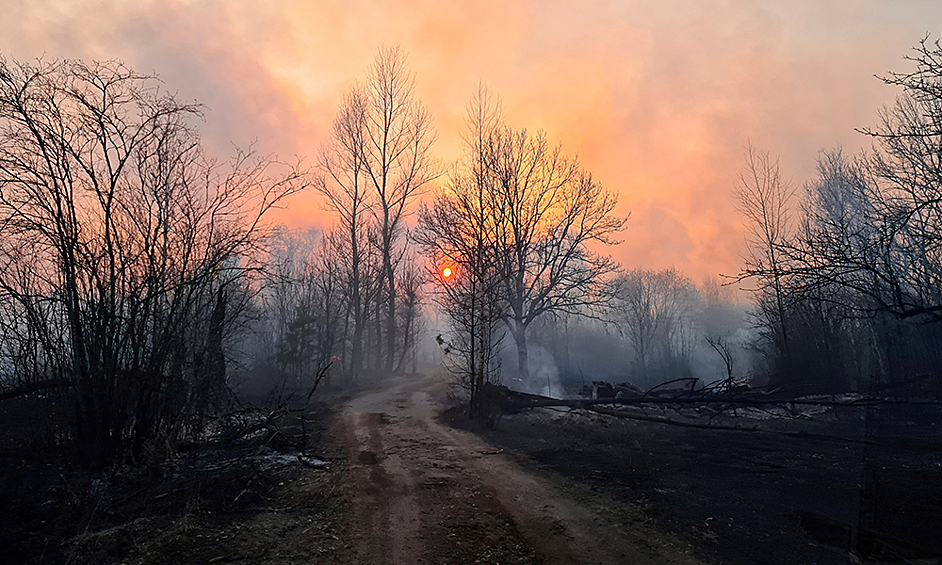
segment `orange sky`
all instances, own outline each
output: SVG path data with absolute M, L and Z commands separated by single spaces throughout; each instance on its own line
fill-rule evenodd
M 632 213 L 622 244 L 612 252 L 625 266 L 676 267 L 696 278 L 737 272 L 743 247 L 742 227 L 730 195 L 747 141 L 780 157 L 784 176 L 799 185 L 812 176 L 818 150 L 839 145 L 852 154 L 870 143 L 853 129 L 876 124 L 878 109 L 897 94 L 872 76 L 909 68 L 903 58 L 925 34 L 942 35 L 942 3 L 935 0 L 838 0 L 818 1 L 680 0 L 643 1 L 387 0 L 253 2 L 246 0 L 71 1 L 65 0 L 0 0 L 0 54 L 22 60 L 65 57 L 120 58 L 139 71 L 156 73 L 184 99 L 198 99 L 210 109 L 202 130 L 209 146 L 222 152 L 256 141 L 258 149 L 285 157 L 313 158 L 324 140 L 343 92 L 362 75 L 379 45 L 401 45 L 409 54 L 420 97 L 432 110 L 439 135 L 437 153 L 446 160 L 456 157 L 465 104 L 480 80 L 503 99 L 505 114 L 514 128 L 543 129 L 621 198 L 621 214 Z M 297 195 L 277 219 L 299 227 L 330 221 L 312 193 Z

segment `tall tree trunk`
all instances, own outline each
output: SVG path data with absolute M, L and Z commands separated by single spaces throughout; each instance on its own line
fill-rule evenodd
M 359 378 L 363 368 L 365 355 L 363 351 L 365 320 L 365 313 L 363 308 L 360 303 L 360 297 L 356 295 L 356 304 L 353 310 L 354 326 L 351 347 L 351 375 L 354 381 Z
M 470 379 L 470 388 L 469 417 L 474 418 L 479 415 L 480 394 L 483 382 L 482 373 L 480 366 L 477 362 L 476 352 L 476 348 L 478 340 L 477 329 L 477 318 L 475 286 L 475 281 L 472 279 L 471 300 L 471 319 L 469 331 L 470 337 L 469 367 Z
M 521 379 L 528 382 L 530 375 L 529 371 L 528 352 L 528 348 L 526 336 L 526 327 L 522 321 L 515 321 L 514 337 L 517 348 L 518 358 L 518 372 Z
M 396 367 L 395 371 L 397 374 L 404 373 L 406 363 L 410 349 L 414 350 L 413 336 L 412 335 L 415 316 L 415 311 L 413 307 L 407 303 L 405 313 L 405 322 L 403 326 L 402 337 L 402 347 Z
M 389 249 L 386 250 L 387 257 L 384 257 L 384 261 L 387 265 L 388 289 L 388 294 L 387 301 L 388 307 L 386 329 L 387 333 L 386 338 L 386 370 L 392 372 L 394 363 L 396 346 L 396 297 L 395 274 L 390 258 L 388 257 Z
M 347 352 L 347 342 L 350 337 L 350 331 L 352 308 L 348 303 L 343 316 L 343 327 L 340 341 L 340 349 L 339 353 L 341 374 L 345 375 L 342 382 L 353 382 L 353 365 L 354 361 L 351 359 L 349 368 L 344 366 L 348 358 L 346 354 Z
M 353 331 L 351 347 L 350 379 L 355 382 L 358 378 L 363 365 L 361 349 L 363 338 L 364 320 L 361 295 L 359 247 L 357 240 L 355 219 L 350 231 L 351 243 L 352 280 L 350 285 L 351 301 L 351 307 L 353 315 Z
M 368 371 L 372 367 L 370 361 L 372 353 L 375 349 L 372 342 L 372 327 L 370 323 L 370 317 L 372 313 L 370 309 L 370 300 L 364 301 L 364 307 L 362 315 L 362 342 L 363 359 L 362 368 Z
M 383 342 L 381 314 L 382 310 L 382 293 L 377 291 L 376 303 L 374 311 L 375 337 L 374 367 L 377 371 L 382 369 L 384 361 L 383 352 Z

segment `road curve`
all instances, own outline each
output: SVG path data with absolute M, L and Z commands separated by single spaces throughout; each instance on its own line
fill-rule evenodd
M 687 546 L 651 529 L 637 510 L 622 501 L 602 501 L 572 494 L 576 491 L 529 473 L 474 435 L 439 423 L 436 418 L 444 388 L 442 377 L 413 375 L 391 378 L 383 388 L 357 396 L 344 407 L 335 430 L 349 460 L 355 562 L 403 565 L 426 563 L 663 564 L 698 564 Z

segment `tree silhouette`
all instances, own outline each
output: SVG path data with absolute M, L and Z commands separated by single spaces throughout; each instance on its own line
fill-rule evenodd
M 118 62 L 92 63 L 65 61 L 30 65 L 0 60 L 0 303 L 3 309 L 2 342 L 19 380 L 61 379 L 75 386 L 76 414 L 73 437 L 83 458 L 92 465 L 105 465 L 122 456 L 136 457 L 145 443 L 162 432 L 173 439 L 185 433 L 203 433 L 199 415 L 216 402 L 225 377 L 219 346 L 237 327 L 241 289 L 263 229 L 262 218 L 272 205 L 301 188 L 301 174 L 295 167 L 279 172 L 270 160 L 241 152 L 225 167 L 205 156 L 191 122 L 201 110 L 160 91 L 156 79 L 139 75 Z

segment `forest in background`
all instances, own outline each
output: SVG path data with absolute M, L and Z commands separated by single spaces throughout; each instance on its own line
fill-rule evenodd
M 22 403 L 25 445 L 71 452 L 92 468 L 148 461 L 181 445 L 249 433 L 258 423 L 246 420 L 246 400 L 271 407 L 308 398 L 321 381 L 342 388 L 388 373 L 410 372 L 440 357 L 466 391 L 471 415 L 487 417 L 491 384 L 557 396 L 596 380 L 628 382 L 644 389 L 679 377 L 780 388 L 795 394 L 892 391 L 907 386 L 938 394 L 942 325 L 942 221 L 942 47 L 926 39 L 914 48 L 910 70 L 882 79 L 900 90 L 896 104 L 879 112 L 879 126 L 860 131 L 873 139 L 872 150 L 853 157 L 832 149 L 820 153 L 818 177 L 797 186 L 785 182 L 774 157 L 748 147 L 736 192 L 749 235 L 743 271 L 697 284 L 677 269 L 657 271 L 617 265 L 607 253 L 631 223 L 614 212 L 618 197 L 544 134 L 507 125 L 498 98 L 481 86 L 469 101 L 462 159 L 455 163 L 438 163 L 433 154 L 435 131 L 401 49 L 381 49 L 361 82 L 344 95 L 328 142 L 309 162 L 290 164 L 247 150 L 224 161 L 203 151 L 196 126 L 203 109 L 174 99 L 156 81 L 115 62 L 0 63 L 0 403 Z M 304 232 L 268 225 L 267 213 L 301 191 L 321 199 L 337 219 L 332 227 Z M 729 284 L 749 284 L 755 301 L 743 306 Z

